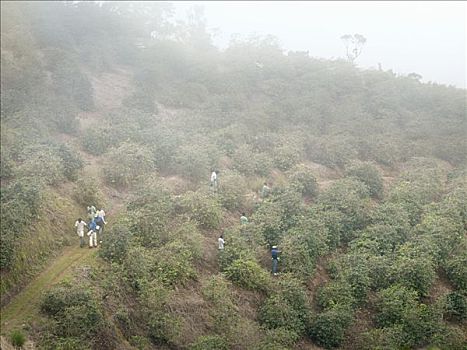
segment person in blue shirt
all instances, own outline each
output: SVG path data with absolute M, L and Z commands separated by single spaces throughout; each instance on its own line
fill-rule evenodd
M 89 248 L 97 247 L 97 236 L 96 232 L 97 228 L 97 225 L 94 219 L 94 218 L 89 222 L 88 226 L 89 230 L 87 234 L 89 237 Z
M 272 260 L 272 272 L 275 277 L 277 274 L 278 261 L 280 260 L 279 256 L 281 252 L 281 251 L 278 250 L 277 246 L 272 246 L 271 254 Z

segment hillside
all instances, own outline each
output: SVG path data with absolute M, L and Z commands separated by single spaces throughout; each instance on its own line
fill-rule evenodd
M 423 84 L 412 77 L 398 76 L 388 71 L 359 70 L 349 62 L 320 60 L 301 52 L 285 52 L 269 37 L 233 42 L 224 52 L 215 48 L 199 13 L 187 23 L 172 22 L 170 5 L 163 3 L 89 3 L 2 2 L 1 105 L 1 334 L 3 343 L 16 331 L 26 336 L 30 349 L 277 349 L 463 349 L 467 341 L 467 256 L 466 101 L 465 90 L 434 84 Z M 73 224 L 91 204 L 106 210 L 108 223 L 99 249 L 80 248 Z M 279 275 L 271 274 L 271 246 L 280 248 Z M 218 170 L 218 191 L 210 186 L 211 171 Z M 226 249 L 218 250 L 218 237 L 223 234 Z M 248 224 L 239 222 L 243 212 L 248 218 Z M 263 193 L 264 182 L 271 190 Z

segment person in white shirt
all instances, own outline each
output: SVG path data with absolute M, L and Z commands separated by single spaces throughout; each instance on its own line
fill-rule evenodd
M 84 242 L 84 227 L 87 226 L 86 222 L 84 221 L 80 218 L 77 218 L 79 219 L 75 222 L 75 226 L 77 229 L 77 233 L 80 238 L 80 247 L 83 248 L 85 243 Z
M 218 249 L 220 250 L 224 250 L 224 246 L 225 242 L 223 238 L 223 235 L 221 235 L 218 239 Z
M 104 209 L 100 209 L 98 213 L 98 216 L 102 218 L 102 221 L 105 223 L 103 224 L 107 224 L 105 220 L 105 214 L 106 216 Z
M 213 169 L 211 176 L 210 183 L 211 188 L 213 191 L 217 191 L 218 183 L 218 181 L 217 177 L 218 171 L 214 171 Z
M 102 243 L 102 238 L 104 229 L 104 225 L 108 224 L 107 223 L 105 220 L 105 211 L 102 209 L 98 210 L 95 217 L 96 223 L 99 227 L 99 228 L 97 231 L 99 242 L 100 243 Z

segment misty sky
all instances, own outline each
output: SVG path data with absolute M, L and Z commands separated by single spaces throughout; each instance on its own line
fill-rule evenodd
M 406 1 L 394 2 L 386 1 L 336 2 L 307 1 L 299 2 L 214 1 L 184 2 L 173 2 L 178 18 L 183 18 L 188 8 L 196 4 L 203 6 L 209 29 L 218 30 L 213 42 L 222 49 L 227 46 L 232 34 L 238 33 L 245 37 L 251 34 L 271 34 L 277 37 L 285 50 L 309 51 L 310 56 L 326 58 L 345 58 L 345 49 L 340 37 L 344 34 L 363 34 L 367 39 L 367 43 L 361 55 L 356 62 L 360 67 L 376 67 L 380 61 L 384 70 L 391 69 L 396 73 L 405 74 L 413 72 L 423 75 L 423 81 L 432 81 L 466 88 L 466 2 L 410 2 Z

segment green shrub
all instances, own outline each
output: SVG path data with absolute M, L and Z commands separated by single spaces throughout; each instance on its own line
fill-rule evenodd
M 134 346 L 135 347 L 139 350 L 145 350 L 150 344 L 149 345 L 149 341 L 146 337 L 142 336 L 134 335 L 130 337 L 129 341 L 130 345 Z
M 382 224 L 376 224 L 374 225 L 368 226 L 364 229 L 356 240 L 352 241 L 351 246 L 355 248 L 366 248 L 365 250 L 374 255 L 388 255 L 394 253 L 400 246 L 406 242 L 407 237 L 404 233 L 400 234 L 395 227 Z
M 42 312 L 50 316 L 58 316 L 64 312 L 66 308 L 76 306 L 87 303 L 91 298 L 90 291 L 86 290 L 83 288 L 75 288 L 69 283 L 63 283 L 56 286 L 46 293 L 45 294 L 40 306 Z
M 230 302 L 232 295 L 232 287 L 231 283 L 227 280 L 225 278 L 222 274 L 218 274 L 211 277 L 203 284 L 202 290 L 201 290 L 204 298 L 215 305 L 221 303 L 224 298 Z
M 306 154 L 308 155 L 309 159 L 317 163 L 333 168 L 342 168 L 351 161 L 357 158 L 357 150 L 349 144 L 345 138 L 339 137 L 331 138 L 316 140 L 311 139 L 306 146 Z
M 444 311 L 447 318 L 451 320 L 462 321 L 467 320 L 467 292 L 460 292 L 454 291 L 449 293 L 445 297 L 445 302 Z
M 212 335 L 214 336 L 202 336 L 198 337 L 196 341 L 189 346 L 189 350 L 227 350 L 229 349 L 228 345 L 226 341 L 223 337 L 216 335 Z
M 344 338 L 344 334 L 347 328 L 352 322 L 352 311 L 347 307 L 337 306 L 332 308 L 328 309 L 317 315 L 312 320 L 308 332 L 310 337 L 319 345 L 324 347 L 327 349 L 337 347 L 341 344 Z
M 103 168 L 106 182 L 113 186 L 127 186 L 136 182 L 138 176 L 147 174 L 155 170 L 155 166 L 151 151 L 144 146 L 125 142 L 117 148 L 112 148 L 108 153 L 104 162 L 104 166 Z
M 242 176 L 234 173 L 223 173 L 222 176 L 222 184 L 219 191 L 220 200 L 224 208 L 230 210 L 241 209 L 245 202 L 245 196 L 247 192 L 247 188 L 245 180 Z
M 173 204 L 168 190 L 157 181 L 148 180 L 138 184 L 135 197 L 128 205 L 127 208 L 129 215 L 130 230 L 140 242 L 143 245 L 147 247 L 158 247 L 166 243 L 169 239 L 169 232 L 168 228 L 169 220 L 172 214 L 173 208 Z
M 400 175 L 400 180 L 389 190 L 387 202 L 392 203 L 396 203 L 403 207 L 408 214 L 411 225 L 416 225 L 419 221 L 423 212 L 423 206 L 439 199 L 442 192 L 442 181 L 443 175 L 437 165 L 425 164 L 415 161 L 408 164 L 409 169 Z
M 458 288 L 463 291 L 467 291 L 467 253 L 465 250 L 461 251 L 456 254 L 452 255 L 447 261 L 445 265 L 445 270 L 447 274 L 450 281 Z
M 396 203 L 384 202 L 373 210 L 370 214 L 370 220 L 372 224 L 377 225 L 382 225 L 391 227 L 391 230 L 396 230 L 396 236 L 401 238 L 400 241 L 404 241 L 408 237 L 411 226 L 409 216 L 403 205 Z
M 245 145 L 246 139 L 247 134 L 248 135 L 249 131 L 246 125 L 242 123 L 234 123 L 224 128 L 216 130 L 214 134 L 214 138 L 216 139 L 216 143 L 223 152 L 231 157 L 237 148 L 245 150 L 252 150 L 248 145 Z
M 368 187 L 370 196 L 376 198 L 382 198 L 383 194 L 383 181 L 381 175 L 375 166 L 369 163 L 362 163 L 349 167 L 346 171 L 346 176 L 355 178 L 360 181 L 361 181 Z
M 270 329 L 286 329 L 297 334 L 301 334 L 304 330 L 305 326 L 300 314 L 300 310 L 295 310 L 281 294 L 274 294 L 265 300 L 259 311 L 259 319 L 261 324 Z
M 62 160 L 64 168 L 64 174 L 67 179 L 71 181 L 76 181 L 78 176 L 78 171 L 83 168 L 83 163 L 82 159 L 77 151 L 72 150 L 70 147 L 65 144 L 61 144 L 58 149 L 58 154 Z
M 158 249 L 156 253 L 157 259 L 154 263 L 153 267 L 156 272 L 156 278 L 165 285 L 170 285 L 185 284 L 187 281 L 196 277 L 196 271 L 192 264 L 197 250 L 200 251 L 200 247 L 192 246 L 188 244 L 185 240 L 175 240 L 166 244 L 162 247 Z
M 97 178 L 90 176 L 85 175 L 77 180 L 76 185 L 73 196 L 77 203 L 83 207 L 93 205 L 97 208 L 101 207 L 105 205 L 104 199 L 104 195 L 100 188 L 100 184 Z
M 259 319 L 261 324 L 269 329 L 274 329 L 283 337 L 283 341 L 278 342 L 283 345 L 291 345 L 290 341 L 296 340 L 304 333 L 309 317 L 309 311 L 306 293 L 303 286 L 297 278 L 284 274 L 278 282 L 277 288 L 273 292 L 264 302 L 259 311 Z
M 300 150 L 292 145 L 285 145 L 274 148 L 273 153 L 273 162 L 274 166 L 281 170 L 285 171 L 289 169 L 296 164 L 297 164 L 301 157 Z
M 235 261 L 240 259 L 243 260 L 254 260 L 255 254 L 250 243 L 247 241 L 246 237 L 242 236 L 239 232 L 230 230 L 226 230 L 224 234 L 224 238 L 226 241 L 224 251 L 219 254 L 219 264 L 222 271 L 224 271 Z
M 101 155 L 107 152 L 107 151 L 111 146 L 118 147 L 119 143 L 115 143 L 112 136 L 114 130 L 107 127 L 97 126 L 99 127 L 92 127 L 85 130 L 82 136 L 82 141 L 83 149 L 87 152 L 93 155 Z
M 315 256 L 312 255 L 308 249 L 307 239 L 307 235 L 295 234 L 292 233 L 285 236 L 281 243 L 281 249 L 283 253 L 281 255 L 282 272 L 290 272 L 303 279 L 306 279 L 312 276 L 315 266 Z
M 205 144 L 196 143 L 182 144 L 175 152 L 173 163 L 173 168 L 174 172 L 194 181 L 199 181 L 204 180 L 208 185 L 212 168 L 217 168 L 217 165 L 219 157 L 219 152 L 214 146 L 208 142 Z M 219 185 L 222 186 L 222 178 L 220 175 L 218 178 Z
M 3 271 L 8 270 L 12 265 L 14 259 L 15 253 L 15 243 L 16 241 L 12 235 L 8 235 L 5 231 L 7 230 L 2 230 L 0 234 L 0 269 Z
M 430 344 L 440 348 L 438 349 L 461 350 L 465 350 L 465 343 L 466 339 L 465 334 L 465 329 L 452 325 L 442 324 L 435 332 L 431 337 Z
M 264 291 L 268 289 L 270 282 L 270 278 L 268 273 L 263 269 L 253 260 L 248 260 L 238 259 L 233 261 L 231 265 L 226 268 L 224 274 L 225 272 L 226 277 L 236 284 L 247 289 L 253 290 Z
M 21 156 L 22 160 L 21 164 L 17 169 L 17 176 L 27 178 L 25 179 L 35 178 L 49 185 L 57 185 L 64 180 L 65 176 L 64 175 L 65 168 L 62 160 L 55 149 L 51 145 L 44 144 L 40 145 L 36 145 L 25 148 Z
M 390 274 L 391 280 L 416 290 L 420 295 L 425 296 L 427 295 L 430 288 L 436 277 L 436 272 L 432 261 L 429 255 L 412 256 L 408 256 L 407 251 L 402 251 L 394 262 Z M 405 250 L 402 247 L 401 250 Z
M 254 223 L 251 228 L 256 233 L 264 238 L 264 239 L 270 246 L 277 245 L 280 241 L 284 232 L 283 224 L 282 222 L 283 210 L 278 203 L 268 202 L 263 202 L 261 206 L 253 213 L 251 221 Z
M 290 188 L 282 188 L 278 187 L 273 190 L 271 197 L 270 195 L 270 200 L 281 208 L 281 222 L 280 229 L 286 230 L 297 225 L 302 216 L 304 208 L 303 202 L 300 194 L 292 189 Z
M 87 350 L 91 346 L 88 342 L 84 342 L 82 339 L 75 337 L 58 337 L 50 336 L 50 339 L 44 339 L 40 344 L 42 348 L 49 350 Z
M 15 330 L 11 332 L 10 337 L 10 341 L 12 345 L 16 348 L 22 348 L 26 341 L 26 338 L 24 334 L 19 330 Z
M 402 346 L 409 347 L 419 347 L 429 342 L 433 334 L 435 334 L 440 328 L 442 320 L 442 314 L 436 306 L 421 304 L 417 305 L 419 306 L 407 315 L 403 325 L 403 335 L 401 339 Z
M 21 233 L 26 226 L 31 224 L 38 214 L 41 201 L 42 201 L 42 184 L 32 179 L 19 179 L 2 188 L 0 195 L 2 207 L 1 214 L 1 218 L 2 228 L 8 228 L 8 233 L 17 235 Z M 3 234 L 7 233 L 2 229 Z
M 352 291 L 352 287 L 347 281 L 343 280 L 336 280 L 329 282 L 323 286 L 318 290 L 317 298 L 317 302 L 320 307 L 324 309 L 335 307 L 336 305 L 351 306 L 355 305 L 356 301 L 353 295 Z
M 224 275 L 220 274 L 211 277 L 204 283 L 201 290 L 203 297 L 209 304 L 209 314 L 213 320 L 213 329 L 216 333 L 223 334 L 231 334 L 239 322 L 240 317 L 238 311 L 238 307 L 233 303 L 234 296 L 232 283 L 225 279 Z
M 156 344 L 172 344 L 180 334 L 181 329 L 180 324 L 180 320 L 173 316 L 167 313 L 163 312 L 153 312 L 150 319 L 148 320 L 149 334 L 150 339 Z
M 183 194 L 176 206 L 176 210 L 178 214 L 186 214 L 193 220 L 199 224 L 199 226 L 208 229 L 213 229 L 218 228 L 221 222 L 223 213 L 222 209 L 217 197 L 211 195 L 211 194 L 200 191 L 194 192 L 189 191 Z
M 46 292 L 40 306 L 42 312 L 54 320 L 52 331 L 53 335 L 58 338 L 79 338 L 88 343 L 92 338 L 94 342 L 99 342 L 104 335 L 107 325 L 100 307 L 95 298 L 94 291 L 85 286 L 72 285 L 68 283 L 61 283 L 50 290 Z M 107 339 L 108 346 L 112 347 L 112 339 Z
M 392 257 L 384 256 L 368 256 L 368 264 L 370 271 L 369 273 L 371 277 L 371 282 L 370 286 L 372 290 L 377 290 L 388 287 L 392 282 L 391 280 L 387 278 L 389 276 L 392 269 L 393 260 Z
M 130 239 L 129 234 L 129 230 L 127 227 L 119 225 L 120 226 L 114 226 L 109 230 L 105 231 L 105 239 L 101 246 L 99 251 L 99 255 L 104 259 L 110 262 L 114 262 L 121 263 L 125 259 L 128 252 Z
M 142 293 L 150 280 L 154 279 L 157 271 L 154 270 L 154 267 L 156 259 L 156 252 L 152 249 L 139 246 L 131 246 L 127 253 L 126 257 L 123 263 L 123 267 L 125 275 L 129 282 L 131 288 L 138 293 Z
M 376 320 L 381 327 L 390 326 L 394 324 L 402 322 L 406 318 L 408 313 L 417 308 L 418 304 L 418 295 L 416 291 L 399 285 L 394 285 L 386 289 L 382 290 L 378 293 L 378 300 L 376 304 L 377 313 L 376 316 Z
M 335 209 L 330 209 L 323 205 L 313 205 L 308 208 L 305 214 L 309 219 L 311 223 L 315 223 L 316 227 L 319 227 L 321 232 L 320 236 L 326 237 L 325 242 L 329 249 L 336 249 L 344 241 L 348 241 L 350 238 L 350 232 L 345 230 L 346 216 L 345 214 Z
M 317 195 L 318 191 L 318 186 L 317 181 L 313 173 L 312 169 L 304 165 L 299 165 L 294 168 L 289 172 L 288 177 L 291 185 L 296 191 L 301 193 L 302 195 L 309 196 L 313 197 Z
M 303 204 L 300 194 L 288 188 L 277 188 L 271 195 L 268 200 L 262 203 L 252 216 L 252 221 L 254 224 L 251 228 L 255 233 L 263 237 L 270 246 L 279 244 L 282 237 L 287 230 L 297 224 L 303 211 Z
M 394 326 L 382 328 L 374 328 L 362 333 L 357 340 L 357 349 L 364 350 L 388 350 L 397 349 L 401 348 L 401 338 L 403 335 L 402 327 L 399 325 Z
M 435 261 L 439 263 L 443 262 L 454 253 L 461 243 L 464 228 L 461 222 L 457 222 L 449 218 L 444 217 L 428 211 L 422 218 L 421 222 L 415 228 L 416 233 L 421 236 L 428 238 L 435 245 L 438 252 L 435 257 Z
M 266 329 L 266 337 L 264 341 L 257 350 L 264 350 L 268 349 L 281 350 L 285 350 L 293 347 L 296 342 L 300 339 L 301 335 L 288 328 L 275 328 L 271 329 Z
M 174 162 L 175 153 L 174 152 L 182 141 L 181 136 L 172 129 L 170 128 L 157 125 L 157 127 L 146 127 L 141 130 L 138 130 L 137 136 L 139 141 L 141 142 L 151 149 L 157 168 L 166 173 L 171 167 Z
M 233 168 L 242 174 L 249 176 L 256 175 L 265 177 L 269 175 L 273 165 L 273 160 L 269 154 L 265 152 L 261 153 L 255 153 L 250 145 L 242 145 L 237 149 L 236 149 L 232 156 Z
M 361 229 L 369 222 L 368 211 L 368 188 L 362 183 L 358 181 L 350 179 L 337 180 L 329 189 L 319 194 L 318 202 L 325 211 L 334 210 L 343 214 L 341 223 L 342 227 L 342 232 L 346 235 L 340 239 L 346 242 L 350 241 L 352 237 L 352 232 L 356 230 Z
M 295 226 L 287 232 L 287 235 L 298 236 L 303 237 L 303 241 L 306 245 L 307 251 L 311 258 L 315 259 L 329 251 L 329 248 L 327 242 L 329 238 L 329 231 L 324 223 L 312 215 L 308 215 L 313 212 L 313 208 L 308 208 L 299 219 Z

